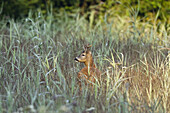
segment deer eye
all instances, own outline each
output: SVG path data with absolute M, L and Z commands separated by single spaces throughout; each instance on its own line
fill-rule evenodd
M 82 54 L 82 56 L 85 56 L 85 54 Z

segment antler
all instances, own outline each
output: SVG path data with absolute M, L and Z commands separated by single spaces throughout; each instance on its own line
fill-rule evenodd
M 85 51 L 89 49 L 89 48 L 93 46 L 91 45 L 87 44 L 89 45 L 85 45 L 84 48 Z

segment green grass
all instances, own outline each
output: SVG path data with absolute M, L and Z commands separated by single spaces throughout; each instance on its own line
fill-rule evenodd
M 35 18 L 32 18 L 32 13 L 30 13 L 28 18 L 19 21 L 3 18 L 0 22 L 0 48 L 1 52 L 0 59 L 0 112 L 20 112 L 18 111 L 29 112 L 67 112 L 78 113 L 85 112 L 104 113 L 108 112 L 112 113 L 113 111 L 118 113 L 125 112 L 125 113 L 132 112 L 155 112 L 166 113 L 170 111 L 169 106 L 169 86 L 170 81 L 169 77 L 170 73 L 170 43 L 169 28 L 164 28 L 165 24 L 163 23 L 156 24 L 156 18 L 154 23 L 140 21 L 135 18 L 123 17 L 118 16 L 105 18 L 105 22 L 99 22 L 94 26 L 79 15 L 69 15 L 62 13 L 57 16 L 60 18 L 56 18 L 50 13 L 46 19 L 41 14 Z M 82 93 L 79 93 L 79 87 L 77 83 L 77 74 L 83 66 L 83 64 L 77 63 L 74 62 L 74 58 L 80 54 L 83 48 L 83 45 L 88 43 L 93 45 L 91 49 L 95 63 L 102 72 L 102 81 L 95 84 L 95 88 L 92 92 L 87 86 L 83 86 Z

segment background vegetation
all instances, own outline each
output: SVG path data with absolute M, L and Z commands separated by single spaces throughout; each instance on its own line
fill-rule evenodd
M 0 22 L 0 80 L 0 112 L 24 112 L 41 113 L 45 112 L 58 113 L 88 113 L 92 112 L 96 113 L 129 112 L 157 112 L 166 113 L 170 111 L 169 95 L 170 77 L 170 37 L 169 35 L 170 31 L 168 9 L 167 5 L 170 2 L 165 0 L 159 1 L 150 1 L 144 0 L 139 2 L 135 1 L 127 1 L 122 0 L 118 2 L 109 1 L 88 0 L 80 1 L 72 0 L 68 1 L 64 0 L 50 1 L 32 0 L 28 1 L 24 0 L 15 1 L 9 0 L 2 2 Z M 77 72 L 85 65 L 74 62 L 74 58 L 82 52 L 83 45 L 88 43 L 93 45 L 91 49 L 93 54 L 95 63 L 102 73 L 102 81 L 98 82 L 94 84 L 95 89 L 91 90 L 84 84 L 81 93 L 77 84 Z M 147 5 L 152 3 L 153 5 Z M 152 16 L 149 16 L 150 12 Z
M 37 10 L 43 14 L 47 14 L 50 7 L 53 7 L 53 12 L 57 13 L 62 11 L 65 10 L 69 13 L 72 13 L 78 10 L 82 14 L 87 14 L 94 13 L 95 17 L 102 19 L 103 16 L 108 13 L 108 14 L 113 15 L 119 14 L 120 15 L 130 15 L 130 10 L 131 8 L 135 10 L 135 9 L 139 8 L 138 11 L 138 16 L 142 17 L 147 17 L 148 19 L 154 16 L 159 12 L 158 17 L 161 20 L 165 21 L 169 21 L 170 15 L 170 1 L 168 0 L 121 0 L 117 1 L 113 0 L 28 0 L 14 0 L 16 1 L 10 0 L 1 0 L 0 4 L 1 3 L 3 7 L 2 15 L 11 16 L 17 18 L 28 15 L 28 11 L 33 10 L 33 11 Z

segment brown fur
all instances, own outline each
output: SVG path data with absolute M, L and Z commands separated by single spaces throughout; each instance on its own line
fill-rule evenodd
M 85 46 L 84 50 L 79 56 L 75 58 L 75 61 L 81 62 L 85 64 L 85 67 L 80 70 L 82 71 L 78 72 L 78 78 L 80 88 L 81 86 L 81 81 L 84 80 L 86 85 L 89 84 L 93 87 L 93 82 L 94 84 L 96 80 L 97 79 L 95 78 L 100 79 L 101 72 L 97 69 L 94 63 L 91 51 L 88 49 L 92 46 Z

